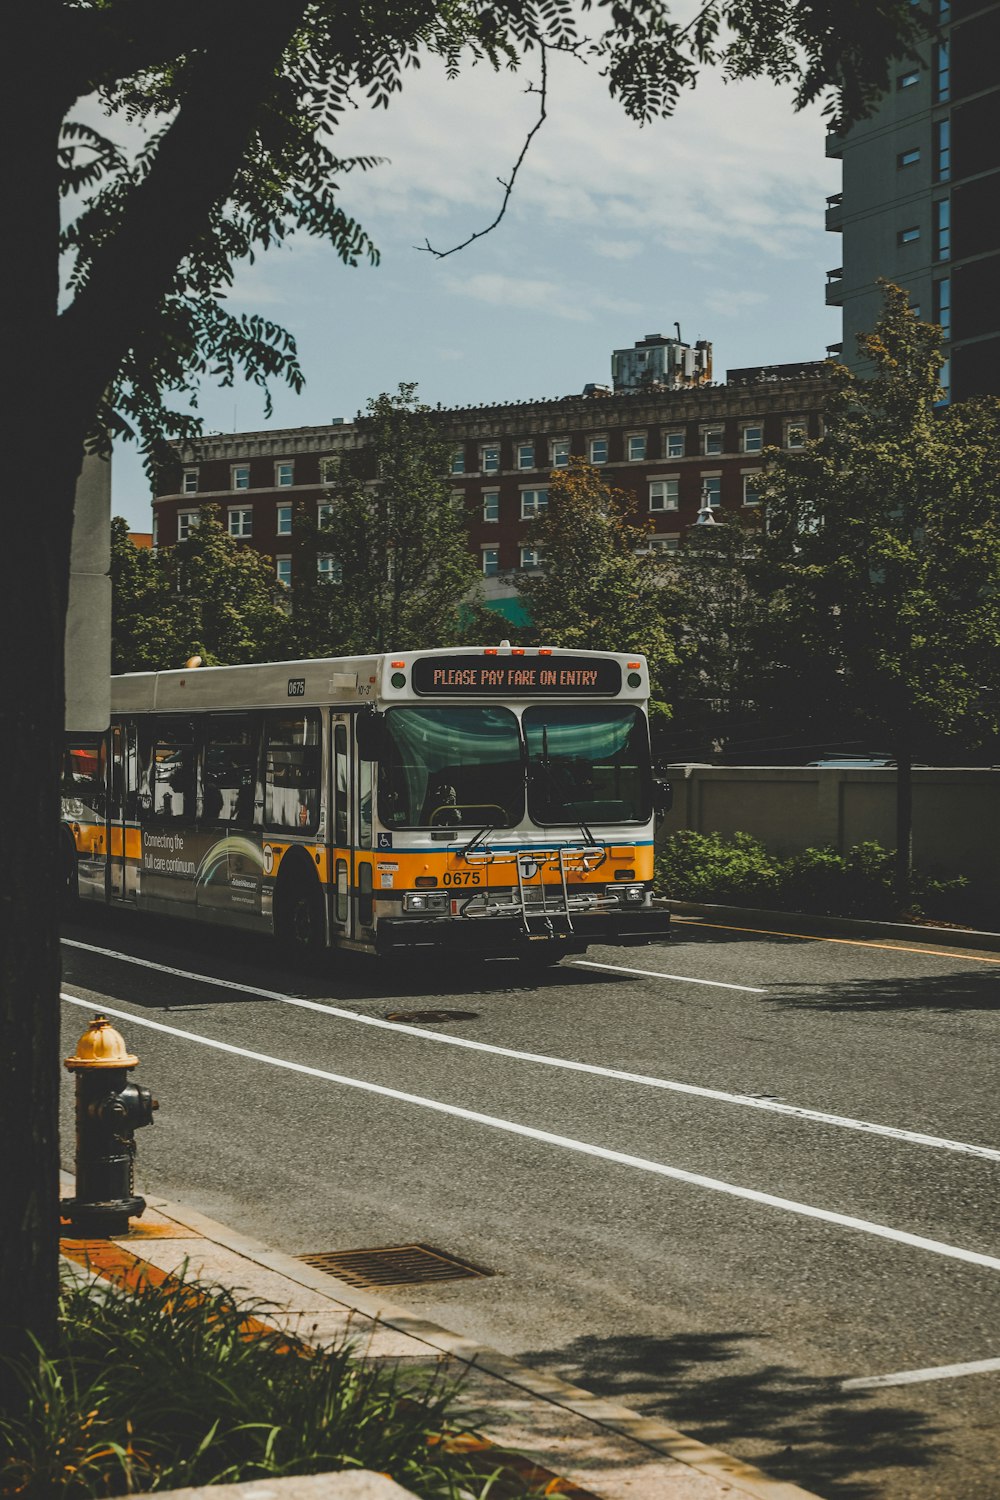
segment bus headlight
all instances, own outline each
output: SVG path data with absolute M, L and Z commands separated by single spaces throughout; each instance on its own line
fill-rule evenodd
M 622 893 L 626 902 L 630 904 L 641 904 L 645 898 L 645 888 L 641 885 L 630 885 L 624 887 Z
M 403 898 L 403 910 L 409 912 L 437 913 L 448 912 L 451 898 L 447 892 L 406 892 Z

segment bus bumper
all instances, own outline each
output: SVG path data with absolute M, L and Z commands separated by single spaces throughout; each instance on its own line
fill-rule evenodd
M 380 954 L 397 952 L 414 947 L 434 947 L 444 951 L 471 952 L 494 955 L 512 954 L 539 943 L 537 935 L 527 940 L 521 921 L 515 917 L 479 918 L 432 917 L 381 917 L 376 932 L 376 951 Z M 666 940 L 670 933 L 670 913 L 666 910 L 646 907 L 631 911 L 573 914 L 573 931 L 556 931 L 550 941 L 565 952 L 581 951 L 591 944 L 636 945 Z

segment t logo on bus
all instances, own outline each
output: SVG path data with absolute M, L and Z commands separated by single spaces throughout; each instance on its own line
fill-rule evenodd
M 522 879 L 531 880 L 537 875 L 539 867 L 537 862 L 533 857 L 519 857 L 518 863 Z

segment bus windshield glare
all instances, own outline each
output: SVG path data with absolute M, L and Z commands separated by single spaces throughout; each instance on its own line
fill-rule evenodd
M 385 714 L 385 744 L 379 768 L 378 796 L 381 820 L 388 828 L 513 827 L 522 820 L 524 809 L 524 782 L 522 749 L 516 716 L 507 709 L 492 707 L 419 707 L 397 707 Z
M 648 737 L 644 716 L 637 707 L 599 706 L 535 706 L 524 710 L 523 725 L 528 755 L 528 812 L 535 823 L 553 825 L 645 822 L 651 814 L 651 779 Z
M 385 716 L 385 739 L 379 767 L 378 795 L 381 820 L 389 828 L 512 828 L 524 815 L 524 747 L 527 752 L 529 817 L 542 826 L 645 822 L 651 814 L 651 780 L 645 715 L 636 706 L 552 706 L 527 707 L 523 716 L 523 742 L 516 717 L 508 709 L 488 706 L 392 708 Z

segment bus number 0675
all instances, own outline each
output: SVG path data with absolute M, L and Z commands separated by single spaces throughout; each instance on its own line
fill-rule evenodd
M 445 872 L 441 880 L 445 886 L 454 886 L 477 885 L 481 884 L 481 873 L 477 872 Z

